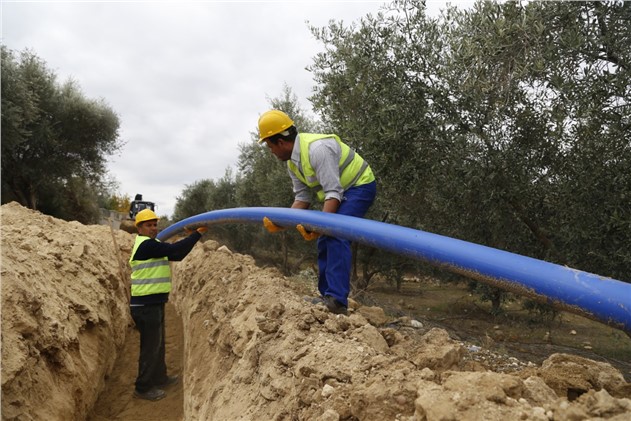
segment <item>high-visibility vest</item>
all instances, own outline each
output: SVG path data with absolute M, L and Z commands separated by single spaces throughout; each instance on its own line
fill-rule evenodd
M 138 261 L 139 260 L 132 260 L 139 246 L 145 241 L 150 239 L 150 237 L 138 235 L 136 238 L 129 262 L 132 270 L 131 279 L 131 296 L 142 296 L 156 294 L 169 293 L 171 290 L 171 271 L 168 258 L 164 257 Z
M 366 161 L 357 153 L 347 145 L 335 134 L 321 134 L 299 133 L 300 149 L 300 167 L 296 166 L 291 160 L 287 161 L 289 169 L 307 186 L 315 193 L 319 201 L 324 201 L 325 197 L 325 193 L 322 187 L 317 180 L 315 172 L 309 160 L 309 147 L 316 141 L 326 138 L 334 138 L 341 147 L 341 155 L 339 163 L 340 178 L 340 182 L 344 190 L 354 186 L 358 186 L 369 183 L 375 180 L 374 174 Z

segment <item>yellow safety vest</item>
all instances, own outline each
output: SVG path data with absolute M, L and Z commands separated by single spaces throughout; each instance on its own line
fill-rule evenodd
M 131 279 L 131 296 L 142 296 L 156 294 L 169 293 L 171 290 L 171 271 L 168 259 L 167 257 L 149 259 L 140 261 L 132 259 L 141 243 L 150 239 L 150 237 L 138 235 L 136 238 L 129 262 L 132 270 Z
M 300 168 L 294 164 L 291 160 L 287 161 L 289 169 L 307 186 L 315 193 L 319 201 L 324 201 L 325 194 L 317 178 L 314 170 L 310 163 L 309 156 L 309 147 L 315 142 L 321 139 L 328 138 L 334 138 L 340 146 L 342 151 L 339 163 L 340 177 L 340 182 L 344 190 L 354 186 L 358 186 L 369 183 L 375 180 L 374 175 L 370 167 L 361 156 L 344 143 L 341 140 L 336 134 L 321 134 L 299 133 L 300 149 Z

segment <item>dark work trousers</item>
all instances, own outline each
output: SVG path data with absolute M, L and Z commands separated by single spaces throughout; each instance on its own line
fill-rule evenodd
M 318 287 L 321 296 L 331 296 L 343 305 L 348 307 L 348 297 L 350 290 L 350 276 L 352 260 L 351 242 L 345 239 L 322 235 L 317 241 L 318 253 L 319 280 Z M 369 208 L 375 200 L 376 194 L 376 181 L 367 184 L 351 188 L 346 191 L 336 214 L 358 217 L 364 217 Z
M 140 349 L 138 369 L 138 375 L 135 384 L 136 390 L 141 393 L 148 392 L 151 388 L 164 383 L 167 379 L 167 372 L 165 360 L 165 303 L 151 304 L 131 307 L 131 315 L 140 334 Z

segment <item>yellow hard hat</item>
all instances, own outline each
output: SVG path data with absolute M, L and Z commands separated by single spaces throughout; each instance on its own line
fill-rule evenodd
M 258 122 L 259 132 L 259 144 L 267 138 L 282 132 L 294 125 L 293 120 L 284 112 L 277 110 L 269 110 L 261 115 Z
M 140 223 L 151 220 L 159 220 L 158 216 L 150 209 L 142 209 L 136 216 L 135 220 L 135 224 L 137 227 Z

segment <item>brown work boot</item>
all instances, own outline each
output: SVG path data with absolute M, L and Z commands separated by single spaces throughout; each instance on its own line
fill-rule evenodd
M 138 392 L 136 389 L 134 392 L 134 396 L 140 399 L 142 399 L 152 401 L 157 401 L 166 397 L 166 393 L 163 389 L 153 388 L 148 391 L 144 392 Z
M 334 298 L 330 296 L 324 296 L 323 299 L 324 299 L 324 303 L 329 311 L 332 313 L 336 314 L 340 314 L 347 315 L 347 307 L 345 306 Z

